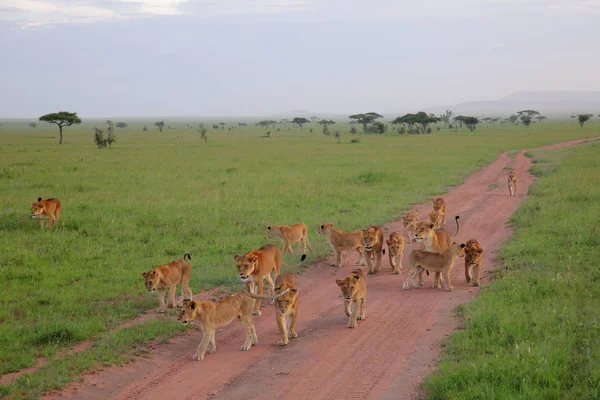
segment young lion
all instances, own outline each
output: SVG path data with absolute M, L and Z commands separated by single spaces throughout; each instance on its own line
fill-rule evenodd
M 445 228 L 446 224 L 446 206 L 445 202 L 443 198 L 437 198 L 434 200 L 432 200 L 433 209 L 440 214 L 441 214 L 441 226 L 439 227 Z
M 284 346 L 289 343 L 289 339 L 298 337 L 296 330 L 296 322 L 298 314 L 298 292 L 295 288 L 295 277 L 291 274 L 287 273 L 279 276 L 276 282 L 275 292 L 277 297 L 275 301 L 276 313 L 276 320 L 281 336 L 281 340 L 277 342 L 277 346 Z
M 407 234 L 409 244 L 415 240 L 415 235 L 418 223 L 419 223 L 419 214 L 417 210 L 412 210 L 404 214 L 402 218 L 404 227 Z
M 290 226 L 284 225 L 269 225 L 267 228 L 267 236 L 270 238 L 280 238 L 284 244 L 283 253 L 288 253 L 293 254 L 291 244 L 298 243 L 298 250 L 301 243 L 303 247 L 303 254 L 306 254 L 307 246 L 312 252 L 312 249 L 308 240 L 308 228 L 304 223 L 300 222 Z
M 147 272 L 142 273 L 147 291 L 152 292 L 157 291 L 159 303 L 159 307 L 158 311 L 163 311 L 165 308 L 164 296 L 165 290 L 169 289 L 168 298 L 168 308 L 173 308 L 175 303 L 176 286 L 181 283 L 182 291 L 178 306 L 182 305 L 185 299 L 192 300 L 192 292 L 189 286 L 189 281 L 191 273 L 191 264 L 185 259 L 191 260 L 191 254 L 186 252 L 182 259 L 176 260 L 168 264 L 159 265 L 155 268 Z
M 508 175 L 508 182 L 509 192 L 510 196 L 516 197 L 516 193 L 517 187 L 516 189 L 517 181 L 517 177 L 514 171 L 511 171 Z
M 178 320 L 185 324 L 193 320 L 199 321 L 203 333 L 203 337 L 193 358 L 195 360 L 203 360 L 206 352 L 212 353 L 216 352 L 215 333 L 216 329 L 227 325 L 237 318 L 246 325 L 246 339 L 244 344 L 241 348 L 242 352 L 250 350 L 251 346 L 257 344 L 258 340 L 255 328 L 252 322 L 252 316 L 251 312 L 254 300 L 248 292 L 234 294 L 217 302 L 205 301 L 185 301 Z
M 30 216 L 38 221 L 40 228 L 44 228 L 44 219 L 48 220 L 47 221 L 46 227 L 50 227 L 53 222 L 58 222 L 62 210 L 62 206 L 60 200 L 53 198 L 49 198 L 44 201 L 40 196 L 36 202 L 31 203 L 31 212 Z
M 349 328 L 357 328 L 357 320 L 366 320 L 367 282 L 365 272 L 361 269 L 356 269 L 343 280 L 336 280 L 337 285 L 340 287 L 344 300 L 344 304 L 345 314 L 349 317 L 348 324 Z
M 333 264 L 339 268 L 342 268 L 342 252 L 345 250 L 350 250 L 355 249 L 358 253 L 358 257 L 356 263 L 359 264 L 364 265 L 364 260 L 362 237 L 362 233 L 360 230 L 349 232 L 343 232 L 337 229 L 330 223 L 322 223 L 318 229 L 318 233 L 326 236 L 329 243 L 336 253 L 336 258 L 337 264 Z
M 432 211 L 429 215 L 430 222 L 434 225 L 435 229 L 440 229 L 444 228 L 442 223 L 444 215 L 439 211 Z
M 384 237 L 381 228 L 377 226 L 371 226 L 366 230 L 362 230 L 362 239 L 367 265 L 369 270 L 369 274 L 374 274 L 380 270 L 382 255 L 385 251 L 383 248 Z
M 403 235 L 399 232 L 396 231 L 391 233 L 387 241 L 390 265 L 392 266 L 394 274 L 399 274 L 402 269 L 402 264 L 403 252 L 405 243 Z
M 463 257 L 465 244 L 458 245 L 457 243 L 453 243 L 450 247 L 441 254 L 418 250 L 413 250 L 409 256 L 409 267 L 403 285 L 403 289 L 409 289 L 408 280 L 410 278 L 415 288 L 420 288 L 423 283 L 421 271 L 428 270 L 436 273 L 436 278 L 434 282 L 433 288 L 441 288 L 438 277 L 440 272 L 443 277 L 444 287 L 446 291 L 451 291 L 455 289 L 451 284 L 451 271 L 457 257 Z M 419 275 L 419 281 L 417 285 L 414 279 L 417 274 Z
M 483 268 L 483 261 L 482 256 L 483 250 L 476 239 L 472 239 L 467 242 L 465 248 L 465 270 L 466 282 L 470 283 L 472 279 L 472 286 L 480 286 L 481 273 Z M 474 277 L 472 277 L 471 271 L 475 272 L 474 273 Z

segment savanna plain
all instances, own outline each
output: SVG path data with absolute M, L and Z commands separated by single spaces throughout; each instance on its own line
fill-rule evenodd
M 588 123 L 583 130 L 574 122 L 542 122 L 527 127 L 507 124 L 480 125 L 475 132 L 443 130 L 421 135 L 401 135 L 391 131 L 384 135 L 350 135 L 349 125 L 339 124 L 340 142 L 307 123 L 303 129 L 285 127 L 266 138 L 265 129 L 228 120 L 224 129 L 207 129 L 207 143 L 187 124 L 211 126 L 215 121 L 171 120 L 172 129 L 159 132 L 150 121 L 127 120 L 128 128 L 116 129 L 116 141 L 111 148 L 99 149 L 94 145 L 92 127 L 102 125 L 104 121 L 90 121 L 65 129 L 64 144 L 58 145 L 58 129 L 53 125 L 27 126 L 28 121 L 2 121 L 0 128 L 0 271 L 4 280 L 0 294 L 0 375 L 15 372 L 46 360 L 38 369 L 0 386 L 0 395 L 16 398 L 36 398 L 48 390 L 61 388 L 89 369 L 126 361 L 136 354 L 143 354 L 153 341 L 164 341 L 183 328 L 172 314 L 150 318 L 134 325 L 122 325 L 156 308 L 156 298 L 144 290 L 141 272 L 191 253 L 193 269 L 190 285 L 195 293 L 217 287 L 225 291 L 244 290 L 236 275 L 234 256 L 267 243 L 266 225 L 306 222 L 314 251 L 308 254 L 308 262 L 325 257 L 331 251 L 324 238 L 315 234 L 318 223 L 329 222 L 346 231 L 395 219 L 412 205 L 442 193 L 503 152 L 600 135 L 600 124 Z M 580 213 L 567 214 L 567 209 L 551 210 L 544 205 L 543 211 L 563 216 L 558 227 L 531 200 L 515 218 L 515 225 L 540 230 L 540 240 L 574 240 L 567 215 L 577 219 L 572 225 L 591 223 L 584 213 L 592 211 L 588 184 L 558 174 L 588 168 L 585 177 L 598 172 L 597 165 L 589 166 L 599 147 L 589 146 L 585 165 L 572 155 L 569 164 L 556 172 L 573 190 L 556 195 L 540 183 L 535 192 L 549 200 L 583 209 Z M 549 241 L 542 254 L 527 252 L 528 246 L 509 245 L 504 252 L 515 259 L 543 259 L 543 266 L 556 264 L 556 270 L 546 270 L 557 279 L 534 286 L 541 297 L 553 290 L 550 285 L 573 285 L 568 277 L 577 262 L 555 263 Z M 29 216 L 30 203 L 39 198 L 57 197 L 64 203 L 59 225 L 43 230 Z M 440 395 L 454 389 L 436 378 L 428 382 L 433 398 L 463 398 Z M 513 359 L 530 355 L 530 346 L 512 337 L 506 345 L 515 352 Z M 598 360 L 597 354 L 578 353 L 571 365 Z M 440 372 L 471 374 L 485 372 L 461 370 L 444 363 Z M 570 245 L 590 260 L 591 244 Z M 88 339 L 92 343 L 78 353 L 64 351 Z M 575 299 L 572 307 L 589 310 L 582 298 Z M 562 305 L 550 303 L 537 318 Z M 456 361 L 459 353 L 446 354 L 448 364 Z M 290 265 L 298 261 L 299 253 L 285 258 Z M 582 350 L 594 337 L 583 336 Z M 582 330 L 592 323 L 578 319 Z M 542 267 L 523 267 L 524 274 Z M 479 318 L 492 318 L 486 308 Z M 591 284 L 581 283 L 584 294 Z M 533 224 L 538 218 L 548 224 Z M 531 290 L 516 297 L 530 296 Z M 597 324 L 588 328 L 598 332 Z

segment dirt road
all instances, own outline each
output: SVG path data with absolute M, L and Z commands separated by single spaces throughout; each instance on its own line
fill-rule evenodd
M 453 313 L 454 307 L 471 299 L 479 290 L 465 284 L 463 259 L 458 259 L 453 272 L 454 292 L 431 289 L 432 276 L 428 277 L 424 289 L 401 290 L 403 275 L 393 275 L 384 255 L 383 271 L 368 278 L 367 320 L 359 322 L 358 329 L 348 329 L 342 298 L 334 279 L 345 277 L 354 267 L 355 254 L 345 258 L 344 267 L 338 270 L 323 262 L 309 267 L 299 278 L 299 303 L 298 338 L 291 340 L 287 347 L 276 347 L 278 336 L 273 307 L 263 302 L 263 315 L 254 319 L 260 343 L 248 352 L 238 351 L 244 340 L 244 328 L 236 321 L 216 334 L 217 352 L 206 356 L 203 361 L 191 361 L 202 336 L 199 329 L 156 348 L 146 360 L 141 358 L 126 366 L 110 368 L 98 373 L 86 375 L 83 381 L 47 398 L 108 399 L 282 399 L 409 399 L 414 397 L 418 386 L 435 365 L 440 349 L 439 342 L 455 328 L 457 321 Z M 477 238 L 485 251 L 485 269 L 483 283 L 487 283 L 487 269 L 493 268 L 494 252 L 511 234 L 505 223 L 522 202 L 533 179 L 527 171 L 532 162 L 521 151 L 514 159 L 502 154 L 496 161 L 470 176 L 462 185 L 451 188 L 445 196 L 450 233 L 455 232 L 452 215 L 461 215 L 461 232 L 456 241 L 464 242 L 472 238 Z M 513 167 L 519 177 L 518 198 L 508 197 L 505 166 Z M 385 225 L 388 233 L 402 229 L 400 221 Z M 425 217 L 432 207 L 427 204 L 415 207 Z M 406 247 L 404 254 L 405 263 L 411 250 L 418 247 L 414 242 Z M 561 147 L 582 142 L 577 140 L 546 147 Z

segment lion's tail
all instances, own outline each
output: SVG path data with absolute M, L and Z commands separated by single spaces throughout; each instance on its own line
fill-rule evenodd
M 183 256 L 183 260 L 186 260 L 186 256 L 188 260 L 191 260 L 191 254 L 188 252 L 186 252 Z
M 457 230 L 455 234 L 452 236 L 458 236 L 458 235 L 460 231 L 459 218 L 461 218 L 457 215 L 456 217 L 455 215 L 455 219 Z
M 286 262 L 282 260 L 282 264 L 285 266 L 289 268 L 293 268 L 298 267 L 302 265 L 304 260 L 306 259 L 307 255 L 305 254 L 304 253 L 301 257 L 301 258 L 300 262 L 294 265 L 287 264 Z
M 272 295 L 258 295 L 251 292 L 248 292 L 252 298 L 257 299 L 266 300 L 270 300 L 275 299 L 283 295 L 289 291 L 290 289 L 288 288 L 283 291 L 279 293 Z

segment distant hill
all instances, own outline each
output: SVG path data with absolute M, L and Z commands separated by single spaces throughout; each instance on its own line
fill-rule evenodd
M 516 92 L 498 100 L 494 101 L 477 101 L 467 102 L 452 106 L 434 107 L 426 109 L 427 112 L 437 114 L 443 113 L 446 109 L 450 109 L 455 113 L 478 115 L 502 115 L 511 114 L 524 109 L 534 109 L 544 114 L 567 115 L 574 113 L 587 113 L 600 114 L 600 92 L 594 91 L 528 91 L 526 92 Z

